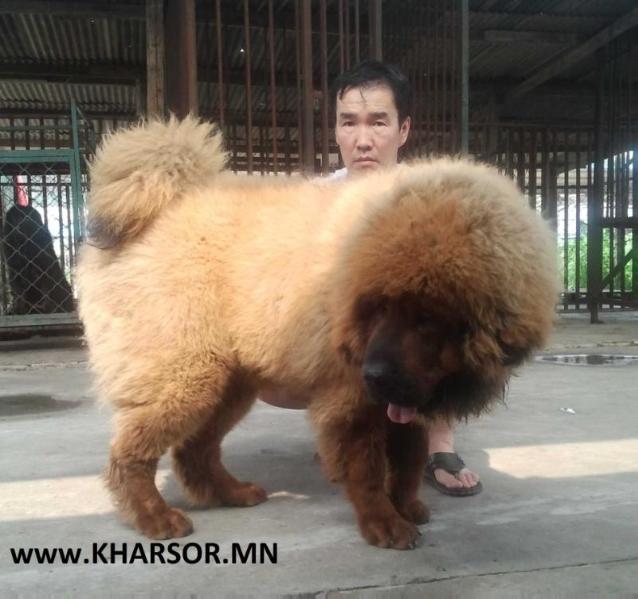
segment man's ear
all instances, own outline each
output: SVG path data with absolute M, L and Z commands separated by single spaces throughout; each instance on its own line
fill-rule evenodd
M 411 119 L 408 115 L 403 122 L 400 127 L 400 147 L 404 145 L 407 140 L 411 126 Z

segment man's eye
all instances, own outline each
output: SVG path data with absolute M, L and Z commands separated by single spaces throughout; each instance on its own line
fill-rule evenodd
M 375 126 L 385 126 L 386 124 L 385 122 L 381 121 L 377 121 L 376 123 L 375 121 Z
M 343 128 L 344 127 L 348 126 L 352 126 L 354 124 L 350 121 L 349 121 L 342 123 Z

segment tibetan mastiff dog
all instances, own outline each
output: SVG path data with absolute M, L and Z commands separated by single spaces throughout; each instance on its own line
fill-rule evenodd
M 320 183 L 292 178 L 241 177 L 225 171 L 221 137 L 214 126 L 192 119 L 151 122 L 108 137 L 92 163 L 88 221 L 89 237 L 79 264 L 80 307 L 100 396 L 115 408 L 115 427 L 105 479 L 121 514 L 146 536 L 157 539 L 186 536 L 194 529 L 186 513 L 166 504 L 154 482 L 158 459 L 171 447 L 175 472 L 194 505 L 253 506 L 268 498 L 262 486 L 237 480 L 221 463 L 221 440 L 249 410 L 262 388 L 279 388 L 309 397 L 309 413 L 318 433 L 319 454 L 328 478 L 341 482 L 352 505 L 363 537 L 374 546 L 413 548 L 429 511 L 419 497 L 426 453 L 425 424 L 434 414 L 456 419 L 480 413 L 502 396 L 511 372 L 548 338 L 557 294 L 554 247 L 551 233 L 510 181 L 489 167 L 452 159 L 417 162 L 338 183 Z

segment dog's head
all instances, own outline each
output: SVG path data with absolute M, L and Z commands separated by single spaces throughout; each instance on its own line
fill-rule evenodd
M 417 412 L 458 418 L 481 412 L 502 395 L 512 370 L 546 341 L 553 319 L 556 287 L 553 251 L 545 225 L 527 207 L 514 186 L 490 170 L 468 164 L 444 162 L 444 168 L 459 164 L 466 168 L 453 169 L 445 176 L 408 178 L 408 184 L 399 185 L 393 198 L 373 215 L 355 243 L 349 246 L 338 291 L 341 308 L 333 330 L 333 344 L 342 357 L 359 371 L 368 398 L 388 406 L 388 417 L 398 422 L 409 422 Z M 424 169 L 436 169 L 436 162 Z
M 367 396 L 373 401 L 387 406 L 389 418 L 399 422 L 409 422 L 417 412 L 428 416 L 439 415 L 460 418 L 483 412 L 494 399 L 501 397 L 513 368 L 521 364 L 531 353 L 533 346 L 530 340 L 521 340 L 514 344 L 504 321 L 501 329 L 483 328 L 460 306 L 426 302 L 411 292 L 394 298 L 380 296 L 359 298 L 353 316 L 356 339 L 353 344 L 342 343 L 338 348 L 342 356 L 359 370 Z
M 501 396 L 512 369 L 523 362 L 531 350 L 530 346 L 514 347 L 507 344 L 499 334 L 493 335 L 477 329 L 475 323 L 465 319 L 463 313 L 453 313 L 448 306 L 424 305 L 421 299 L 411 293 L 397 298 L 385 300 L 372 312 L 365 315 L 364 301 L 360 306 L 360 325 L 366 342 L 360 365 L 361 375 L 368 396 L 371 400 L 388 406 L 388 415 L 393 420 L 408 423 L 417 412 L 427 415 L 443 415 L 457 418 L 480 413 L 497 397 Z

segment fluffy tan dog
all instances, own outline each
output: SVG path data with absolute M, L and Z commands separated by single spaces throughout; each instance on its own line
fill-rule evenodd
M 101 396 L 113 405 L 117 414 L 106 481 L 123 515 L 150 538 L 187 536 L 193 528 L 186 514 L 165 504 L 153 481 L 159 457 L 172 447 L 176 473 L 194 504 L 251 506 L 267 499 L 261 486 L 237 481 L 220 463 L 220 444 L 225 434 L 248 412 L 260 388 L 275 386 L 311 397 L 310 414 L 318 429 L 321 458 L 329 478 L 343 482 L 366 540 L 381 547 L 412 548 L 429 511 L 418 497 L 426 452 L 423 424 L 433 413 L 457 418 L 480 412 L 501 395 L 512 369 L 545 341 L 552 324 L 556 291 L 555 259 L 550 234 L 510 181 L 489 168 L 462 161 L 419 162 L 344 183 L 320 184 L 306 181 L 238 177 L 222 171 L 225 158 L 213 126 L 190 119 L 145 125 L 108 137 L 93 164 L 89 216 L 90 244 L 84 248 L 79 268 L 80 308 Z

